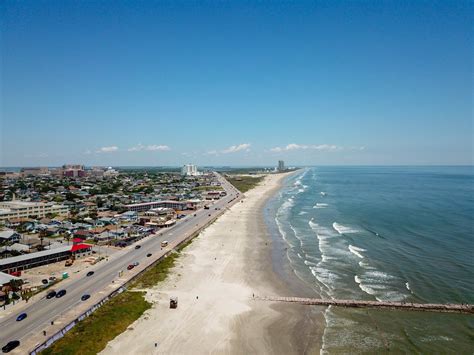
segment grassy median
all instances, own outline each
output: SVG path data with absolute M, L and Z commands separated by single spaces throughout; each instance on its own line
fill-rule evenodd
M 244 193 L 252 189 L 258 185 L 264 178 L 263 176 L 254 177 L 250 176 L 227 176 L 226 179 L 240 191 Z
M 90 316 L 80 322 L 62 338 L 56 342 L 50 347 L 42 352 L 42 354 L 52 355 L 63 354 L 77 354 L 81 355 L 96 354 L 104 349 L 108 342 L 112 340 L 126 330 L 128 326 L 141 317 L 144 312 L 151 308 L 152 304 L 146 301 L 144 297 L 145 292 L 129 291 L 125 291 L 110 300 Z M 160 282 L 165 280 L 168 275 L 170 270 L 174 265 L 181 252 L 192 240 L 182 244 L 175 253 L 172 253 L 157 263 L 142 274 L 129 284 L 129 289 L 140 289 L 153 287 Z

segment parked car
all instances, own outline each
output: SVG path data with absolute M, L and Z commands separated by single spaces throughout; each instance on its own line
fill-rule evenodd
M 148 252 L 147 257 L 151 257 L 152 255 L 153 254 L 149 253 Z
M 46 279 L 42 279 L 41 283 L 42 281 L 42 284 L 46 285 L 50 282 Z
M 16 321 L 21 321 L 25 319 L 26 317 L 27 319 L 27 315 L 26 313 L 22 313 L 18 315 L 16 319 Z
M 85 275 L 88 277 L 92 276 L 94 273 L 94 271 L 90 271 Z
M 139 262 L 134 262 L 133 264 L 135 267 L 139 265 Z
M 136 244 L 135 249 L 140 249 L 141 247 L 141 245 L 137 245 Z
M 84 294 L 81 298 L 82 301 L 85 301 L 89 299 L 90 297 L 90 295 L 88 294 Z
M 130 270 L 131 270 L 135 267 L 133 266 L 135 265 L 132 264 L 128 265 L 127 269 Z
M 55 290 L 50 290 L 52 291 L 48 292 L 46 298 L 49 299 L 54 298 L 56 295 L 57 294 Z
M 7 353 L 11 351 L 20 345 L 20 341 L 16 340 L 15 340 L 8 342 L 3 348 L 2 346 L 2 351 L 3 353 Z
M 57 298 L 61 298 L 62 297 L 66 294 L 66 290 L 63 289 L 63 290 L 58 291 L 55 297 Z
M 161 247 L 166 247 L 168 245 L 168 241 L 162 241 L 161 243 Z

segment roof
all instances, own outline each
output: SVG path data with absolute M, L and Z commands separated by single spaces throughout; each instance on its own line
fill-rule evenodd
M 14 280 L 19 280 L 20 278 L 10 275 L 6 273 L 0 272 L 0 286 L 1 286 L 8 283 L 13 279 Z
M 50 250 L 46 250 L 38 252 L 23 255 L 2 259 L 0 259 L 0 267 L 11 263 L 24 261 L 36 258 L 41 257 L 58 254 L 63 252 L 70 251 L 70 246 L 63 246 L 61 247 L 55 248 Z
M 8 230 L 4 231 L 1 231 L 0 234 L 0 239 L 7 239 L 16 234 L 16 235 L 20 235 L 18 233 L 13 230 Z
M 73 245 L 70 251 L 73 252 L 80 250 L 89 249 L 93 246 L 89 244 L 76 244 L 74 245 Z

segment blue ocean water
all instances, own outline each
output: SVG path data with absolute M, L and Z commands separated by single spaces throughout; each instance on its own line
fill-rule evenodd
M 288 244 L 287 258 L 296 275 L 323 298 L 386 300 L 414 302 L 459 303 L 474 303 L 474 167 L 316 167 L 303 169 L 287 180 L 279 195 L 272 202 L 276 211 L 275 221 L 281 238 Z M 339 352 L 405 351 L 473 353 L 473 316 L 398 311 L 358 310 L 328 308 L 325 315 L 327 323 L 322 351 Z

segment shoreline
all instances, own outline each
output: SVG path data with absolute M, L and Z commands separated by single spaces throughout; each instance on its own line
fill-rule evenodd
M 282 186 L 283 181 L 290 173 L 266 176 L 262 183 L 245 194 L 244 202 L 234 205 L 213 224 L 204 230 L 182 253 L 168 279 L 147 291 L 146 299 L 154 306 L 123 333 L 109 343 L 101 354 L 113 354 L 118 352 L 135 353 L 247 353 L 251 352 L 268 353 L 319 353 L 325 322 L 320 308 L 300 305 L 284 305 L 271 302 L 260 302 L 253 299 L 252 295 L 269 296 L 293 295 L 288 284 L 274 271 L 272 257 L 274 241 L 264 220 L 263 211 L 269 200 Z M 169 309 L 169 296 L 179 296 L 179 306 L 176 310 Z

